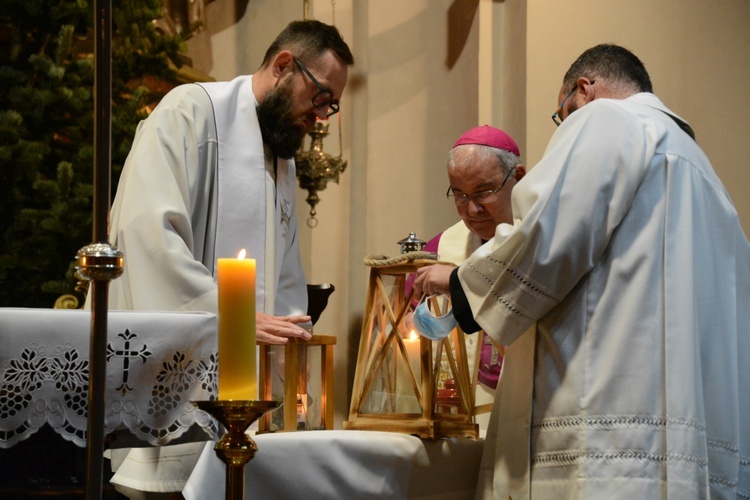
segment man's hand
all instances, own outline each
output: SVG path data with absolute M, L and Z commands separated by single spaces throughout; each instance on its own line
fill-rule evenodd
M 301 338 L 308 341 L 311 337 L 311 333 L 306 329 L 297 325 L 311 322 L 311 316 L 274 316 L 262 313 L 256 312 L 256 340 L 266 342 L 270 344 L 284 344 L 288 343 L 288 338 Z
M 415 272 L 414 289 L 414 297 L 419 299 L 423 294 L 430 295 L 450 295 L 450 289 L 449 281 L 451 272 L 456 268 L 452 265 L 439 263 L 438 264 L 422 267 Z

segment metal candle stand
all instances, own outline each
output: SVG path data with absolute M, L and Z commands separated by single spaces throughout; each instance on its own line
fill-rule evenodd
M 277 401 L 263 400 L 216 400 L 212 401 L 193 401 L 194 405 L 214 417 L 228 430 L 217 443 L 214 448 L 218 457 L 227 465 L 225 499 L 230 500 L 242 500 L 244 496 L 244 465 L 254 457 L 258 449 L 256 442 L 246 433 L 248 427 L 266 413 L 279 407 L 281 403 Z

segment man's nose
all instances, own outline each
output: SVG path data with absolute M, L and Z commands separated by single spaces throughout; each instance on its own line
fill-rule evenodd
M 318 118 L 322 120 L 326 119 L 327 117 L 327 109 L 324 105 L 323 107 L 313 107 L 313 114 Z
M 480 213 L 484 211 L 484 206 L 472 198 L 470 198 L 469 201 L 468 206 L 468 210 L 470 214 L 475 214 Z

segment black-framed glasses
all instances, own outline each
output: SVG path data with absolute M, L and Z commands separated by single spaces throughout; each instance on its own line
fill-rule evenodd
M 456 206 L 464 206 L 468 205 L 469 201 L 473 200 L 475 204 L 482 204 L 494 201 L 497 194 L 515 171 L 517 167 L 513 167 L 506 175 L 499 187 L 493 190 L 486 190 L 469 195 L 461 193 L 454 193 L 450 185 L 445 195 L 448 198 L 452 198 Z
M 560 113 L 562 112 L 564 105 L 568 98 L 570 98 L 577 88 L 577 83 L 570 92 L 566 96 L 559 105 L 555 112 L 553 113 L 552 118 L 553 122 L 558 126 L 562 123 L 562 119 L 560 117 Z M 592 85 L 596 82 L 591 79 L 590 84 Z
M 326 115 L 328 118 L 339 111 L 339 104 L 333 101 L 333 95 L 330 90 L 322 86 L 304 65 L 304 64 L 295 57 L 292 58 L 299 67 L 311 80 L 318 89 L 318 93 L 313 97 L 312 102 L 313 106 L 319 109 L 326 108 Z

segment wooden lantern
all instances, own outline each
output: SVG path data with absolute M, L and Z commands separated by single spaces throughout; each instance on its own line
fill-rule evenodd
M 360 340 L 349 418 L 344 424 L 344 429 L 376 430 L 400 432 L 427 438 L 458 436 L 478 438 L 478 427 L 474 420 L 474 381 L 470 375 L 464 335 L 458 327 L 443 340 L 434 342 L 411 332 L 410 320 L 415 301 L 412 292 L 405 293 L 407 276 L 423 266 L 439 264 L 434 260 L 412 257 L 407 253 L 396 259 L 369 259 L 365 262 L 371 266 L 365 315 Z M 437 299 L 432 297 L 432 311 L 442 314 Z M 412 252 L 421 256 L 426 252 Z
M 259 422 L 259 433 L 267 432 L 328 429 L 333 429 L 333 379 L 334 369 L 333 350 L 336 343 L 336 336 L 314 335 L 308 341 L 290 338 L 286 345 L 273 345 L 260 341 L 260 372 L 259 383 L 262 400 L 283 400 L 282 410 L 265 414 Z

